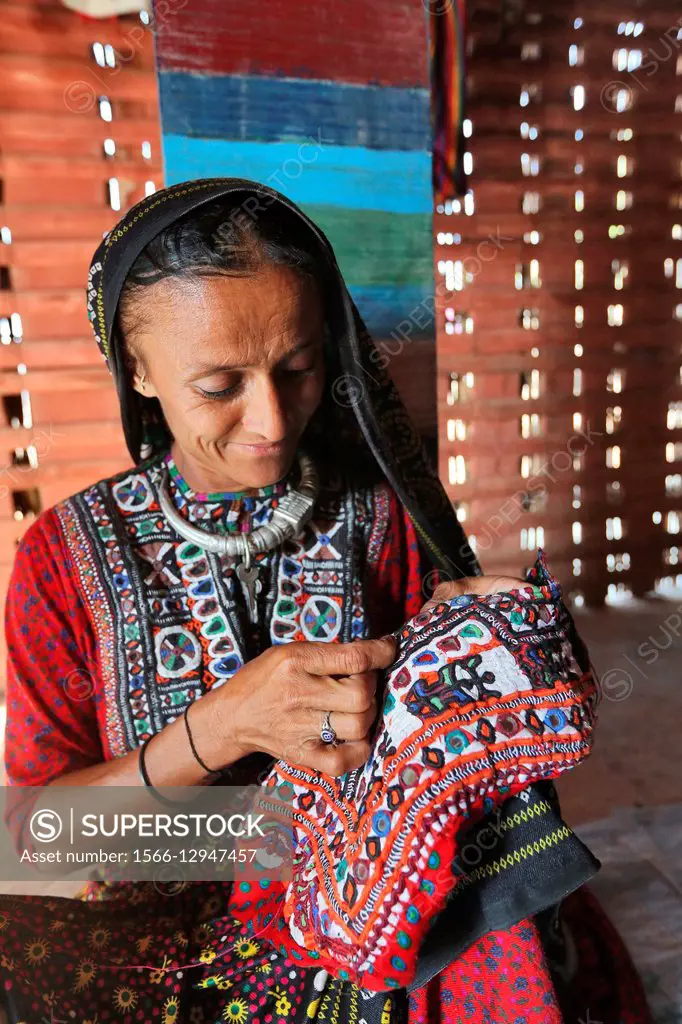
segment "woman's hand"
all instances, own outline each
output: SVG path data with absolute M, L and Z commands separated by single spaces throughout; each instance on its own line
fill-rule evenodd
M 439 603 L 466 594 L 486 595 L 496 593 L 500 593 L 528 585 L 527 581 L 515 577 L 503 576 L 484 575 L 443 582 L 436 587 L 431 597 L 422 607 L 420 611 L 424 612 Z
M 379 639 L 340 644 L 317 642 L 296 642 L 270 648 L 240 669 L 230 682 L 199 702 L 195 710 L 197 721 L 202 708 L 211 715 L 204 720 L 211 733 L 211 742 L 202 755 L 210 764 L 220 763 L 218 752 L 221 739 L 241 748 L 242 756 L 257 751 L 334 776 L 360 766 L 367 760 L 370 750 L 370 732 L 377 715 L 376 697 L 377 672 L 390 666 L 395 659 L 397 648 L 395 637 L 389 636 Z M 320 733 L 325 713 L 330 713 L 330 724 L 342 744 L 333 746 L 322 743 Z

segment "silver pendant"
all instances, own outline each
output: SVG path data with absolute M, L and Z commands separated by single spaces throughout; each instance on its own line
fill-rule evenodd
M 258 570 L 253 566 L 248 566 L 241 562 L 237 567 L 236 574 L 242 585 L 246 601 L 249 618 L 251 624 L 257 624 L 258 620 L 258 614 L 257 597 L 261 590 L 262 585 L 258 575 Z

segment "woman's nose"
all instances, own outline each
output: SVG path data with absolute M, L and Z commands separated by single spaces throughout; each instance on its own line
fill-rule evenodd
M 256 381 L 247 398 L 246 409 L 242 421 L 245 428 L 269 442 L 274 443 L 284 439 L 286 432 L 287 417 L 282 398 L 274 380 L 269 377 L 264 377 Z

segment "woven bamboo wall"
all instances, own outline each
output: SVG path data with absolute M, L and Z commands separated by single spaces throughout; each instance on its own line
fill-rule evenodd
M 439 212 L 436 225 L 440 296 L 437 345 L 441 473 L 488 570 L 520 572 L 538 545 L 546 547 L 552 567 L 581 602 L 594 603 L 675 583 L 682 509 L 682 401 L 680 345 L 682 310 L 682 19 L 679 4 L 671 2 L 523 3 L 505 5 L 489 0 L 472 0 L 470 7 L 469 106 L 470 196 Z
M 127 207 L 161 182 L 159 128 L 151 33 L 137 16 L 101 21 L 86 20 L 55 2 L 0 1 L 0 473 L 0 594 L 4 594 L 17 540 L 39 512 L 86 485 L 125 466 L 129 461 L 122 439 L 114 390 L 92 337 L 85 310 L 85 283 L 89 258 L 104 233 Z

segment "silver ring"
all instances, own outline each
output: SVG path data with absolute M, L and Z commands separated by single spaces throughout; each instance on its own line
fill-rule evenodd
M 331 712 L 325 712 L 323 716 L 321 729 L 320 732 L 320 740 L 326 745 L 336 745 L 337 741 L 337 735 L 331 725 L 330 720 Z

